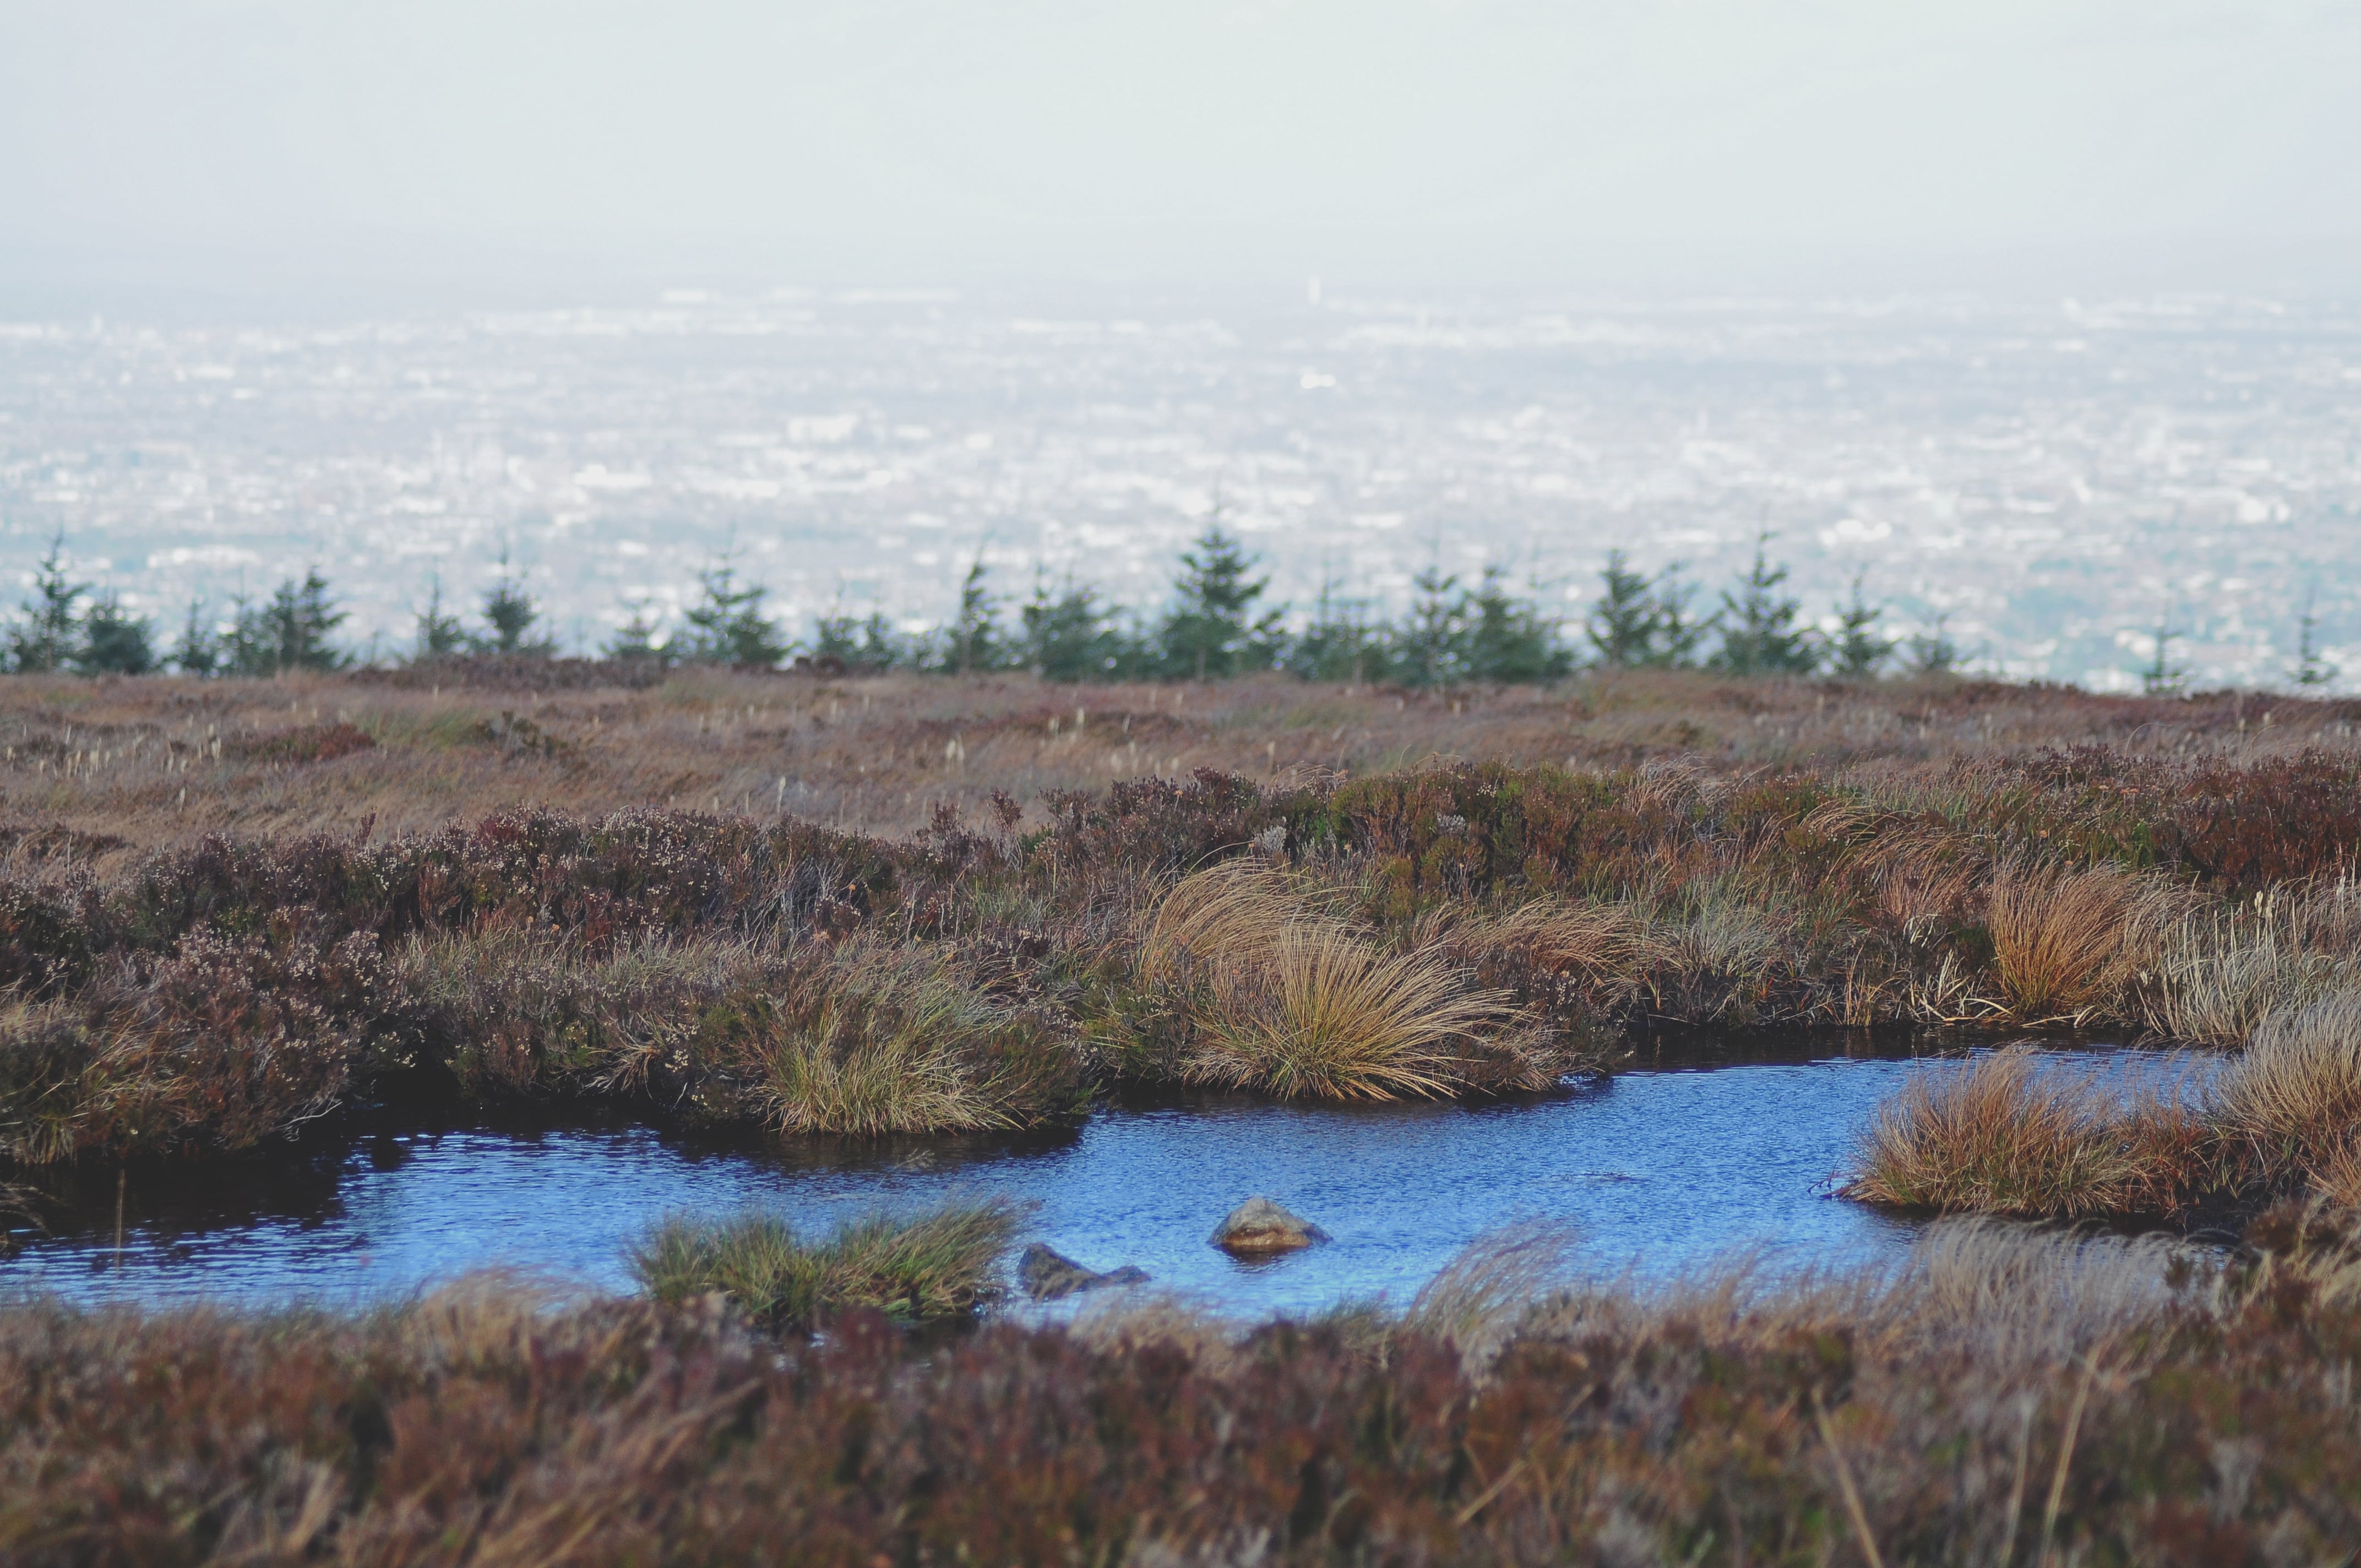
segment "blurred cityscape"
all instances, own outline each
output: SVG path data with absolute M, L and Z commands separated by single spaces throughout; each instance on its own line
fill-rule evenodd
M 771 609 L 800 637 L 818 613 L 882 610 L 916 630 L 944 617 L 979 552 L 1005 597 L 1071 576 L 1135 608 L 1161 602 L 1177 552 L 1215 515 L 1266 559 L 1278 596 L 1305 612 L 1323 587 L 1399 612 L 1417 572 L 1502 566 L 1578 621 L 1610 547 L 1715 591 L 1743 568 L 1761 530 L 1815 619 L 1861 578 L 1897 634 L 1941 627 L 1980 669 L 2115 690 L 2136 686 L 2160 626 L 2192 684 L 2284 685 L 2310 604 L 2321 649 L 2361 683 L 2361 309 L 2227 299 L 2057 302 L 2015 308 L 1953 301 L 1602 302 L 1382 298 L 1312 283 L 1283 301 L 785 291 L 752 298 L 675 291 L 641 306 L 317 322 L 0 318 L 0 584 L 22 583 L 59 533 L 75 576 L 116 590 L 170 641 L 193 598 L 217 615 L 316 564 L 349 609 L 348 640 L 386 658 L 403 652 L 435 576 L 446 598 L 472 604 L 510 557 L 569 647 L 594 649 L 641 604 L 672 617 L 724 555 L 772 589 Z

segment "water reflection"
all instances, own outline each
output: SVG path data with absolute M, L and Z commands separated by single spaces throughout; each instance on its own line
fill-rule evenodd
M 1027 1234 L 1096 1268 L 1137 1263 L 1162 1284 L 1210 1294 L 1239 1311 L 1312 1309 L 1350 1295 L 1405 1299 L 1472 1237 L 1508 1220 L 1546 1216 L 1573 1222 L 1596 1266 L 1665 1271 L 1741 1247 L 1759 1248 L 1772 1262 L 1887 1258 L 1906 1247 L 1919 1227 L 1828 1196 L 1874 1106 L 1915 1071 L 1955 1071 L 1957 1063 L 1867 1056 L 1635 1071 L 1563 1096 L 1524 1103 L 1301 1108 L 1233 1102 L 1116 1108 L 1055 1137 L 944 1140 L 853 1146 L 692 1137 L 617 1119 L 576 1114 L 541 1124 L 371 1132 L 324 1156 L 134 1172 L 125 1194 L 121 1267 L 115 1266 L 115 1173 L 89 1171 L 50 1181 L 47 1237 L 34 1236 L 0 1278 L 82 1299 L 207 1297 L 241 1301 L 378 1299 L 486 1266 L 546 1270 L 605 1288 L 628 1284 L 621 1255 L 631 1239 L 667 1211 L 770 1206 L 813 1228 L 869 1207 L 915 1208 L 953 1194 L 1005 1194 L 1033 1202 Z M 1205 1239 L 1225 1210 L 1255 1192 L 1270 1195 L 1331 1232 L 1331 1244 L 1257 1267 L 1235 1264 Z

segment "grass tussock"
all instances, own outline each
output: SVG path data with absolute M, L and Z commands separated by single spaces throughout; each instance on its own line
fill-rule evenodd
M 1092 1313 L 1072 1330 L 1000 1323 L 949 1339 L 913 1339 L 854 1307 L 818 1333 L 778 1335 L 693 1300 L 562 1299 L 490 1281 L 371 1313 L 242 1314 L 206 1307 L 87 1311 L 43 1301 L 0 1304 L 0 1556 L 15 1562 L 730 1563 L 794 1559 L 823 1568 L 885 1562 L 1257 1563 L 1858 1562 L 1923 1564 L 2342 1562 L 2361 1532 L 2361 1443 L 2346 1371 L 2361 1354 L 2352 1237 L 2316 1217 L 2257 1226 L 2255 1257 L 2227 1266 L 2175 1260 L 2162 1244 L 1939 1224 L 1900 1267 L 1799 1277 L 1740 1266 L 1654 1286 L 1568 1278 L 1547 1238 L 1501 1238 L 1407 1316 L 1359 1309 L 1301 1321 L 1227 1324 L 1165 1300 Z
M 1950 1073 L 1923 1075 L 1881 1110 L 1862 1141 L 1858 1172 L 1845 1190 L 1850 1197 L 1907 1208 L 2054 1218 L 2192 1215 L 2214 1208 L 2255 1209 L 2308 1192 L 2349 1204 L 2361 1126 L 2361 994 L 2347 990 L 2264 1022 L 2246 1048 L 2202 1081 L 2125 1093 L 2092 1072 L 2060 1071 L 2019 1050 L 1993 1053 Z
M 2112 1002 L 2147 962 L 2164 935 L 2164 920 L 2174 900 L 2170 888 L 2104 863 L 2072 871 L 2007 863 L 1995 874 L 1990 890 L 1986 917 L 1998 983 L 2014 1016 L 2026 1022 L 2083 1021 Z
M 1016 1232 L 1017 1212 L 1005 1202 L 953 1203 L 910 1218 L 875 1214 L 844 1223 L 823 1240 L 800 1240 L 787 1223 L 775 1215 L 752 1212 L 717 1221 L 675 1216 L 663 1222 L 634 1247 L 629 1260 L 633 1276 L 652 1299 L 672 1305 L 718 1291 L 750 1318 L 775 1330 L 805 1330 L 826 1317 L 855 1309 L 872 1310 L 906 1322 L 937 1321 L 970 1314 L 999 1294 L 995 1271 Z
M 1911 1209 L 2072 1219 L 2100 1215 L 2170 1213 L 2187 1206 L 2191 1180 L 2180 1162 L 2207 1142 L 2195 1116 L 2165 1095 L 2151 1093 L 2129 1099 L 2093 1072 L 2059 1069 L 2022 1050 L 2003 1050 L 1978 1058 L 1955 1072 L 1921 1075 L 1879 1112 L 1863 1137 L 1860 1173 L 1846 1190 L 1858 1200 Z
M 1168 995 L 1189 1032 L 1180 1070 L 1187 1080 L 1295 1097 L 1372 1099 L 1442 1095 L 1464 1089 L 1539 1089 L 1554 1081 L 1552 1053 L 1537 1025 L 1520 1014 L 1504 993 L 1477 986 L 1468 971 L 1430 948 L 1391 952 L 1291 889 L 1279 874 L 1250 863 L 1194 872 L 1169 894 L 1142 941 L 1137 968 L 1143 983 Z

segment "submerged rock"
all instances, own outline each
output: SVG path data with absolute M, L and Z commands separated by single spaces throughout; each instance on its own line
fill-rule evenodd
M 1266 1197 L 1256 1196 L 1240 1204 L 1223 1222 L 1211 1237 L 1212 1245 L 1235 1253 L 1261 1254 L 1300 1249 L 1330 1239 L 1325 1232 Z
M 1094 1271 L 1039 1243 L 1028 1245 L 1020 1255 L 1016 1269 L 1018 1282 L 1031 1299 L 1049 1300 L 1101 1287 L 1144 1283 L 1150 1277 L 1144 1270 L 1129 1265 L 1104 1273 Z

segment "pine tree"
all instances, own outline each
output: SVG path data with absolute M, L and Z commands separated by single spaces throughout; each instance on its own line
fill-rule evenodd
M 1275 609 L 1249 622 L 1253 606 L 1268 587 L 1268 578 L 1247 579 L 1254 560 L 1215 523 L 1199 538 L 1192 552 L 1182 554 L 1174 605 L 1159 627 L 1159 646 L 1164 673 L 1170 677 L 1208 679 L 1273 666 L 1284 655 L 1283 610 Z
M 1020 609 L 1024 662 L 1039 678 L 1060 683 L 1109 678 L 1127 672 L 1134 661 L 1126 639 L 1109 626 L 1110 613 L 1098 603 L 1095 591 L 1069 578 L 1054 595 L 1045 578 L 1037 577 L 1033 598 Z
M 1839 623 L 1838 633 L 1828 642 L 1828 663 L 1831 673 L 1844 678 L 1863 679 L 1873 677 L 1892 655 L 1897 644 L 1895 640 L 1878 635 L 1873 628 L 1884 612 L 1883 606 L 1868 606 L 1863 594 L 1864 575 L 1857 574 L 1852 583 L 1850 601 L 1836 606 Z
M 1759 534 L 1752 564 L 1735 595 L 1726 592 L 1721 597 L 1722 644 L 1710 662 L 1713 667 L 1739 674 L 1807 674 L 1817 666 L 1817 657 L 1807 633 L 1795 625 L 1801 601 L 1776 591 L 1789 575 L 1784 564 L 1773 568 L 1766 562 L 1766 545 L 1773 535 L 1766 531 Z
M 468 640 L 459 618 L 445 609 L 438 573 L 430 576 L 430 594 L 426 607 L 416 614 L 412 663 L 423 663 L 452 656 L 466 648 Z
M 242 593 L 234 598 L 234 623 L 222 643 L 223 663 L 229 674 L 263 678 L 291 670 L 328 671 L 340 668 L 351 661 L 330 639 L 347 616 L 335 606 L 327 581 L 313 567 L 302 580 L 284 579 L 269 600 L 258 604 Z
M 1938 614 L 1931 629 L 1911 635 L 1905 642 L 1905 669 L 1914 676 L 1938 676 L 1952 674 L 1962 661 L 1962 651 L 1947 634 L 1948 613 Z
M 291 579 L 281 583 L 268 608 L 268 624 L 277 641 L 276 663 L 278 670 L 325 671 L 339 668 L 349 662 L 347 656 L 335 647 L 329 638 L 346 619 L 346 613 L 335 607 L 328 584 L 314 566 L 299 584 Z
M 2153 635 L 2153 656 L 2141 676 L 2143 694 L 2150 696 L 2174 695 L 2181 691 L 2186 676 L 2186 668 L 2172 663 L 2169 647 L 2183 635 L 2173 628 L 2172 602 L 2169 599 Z
M 985 588 L 986 569 L 979 551 L 963 580 L 958 613 L 947 630 L 940 668 L 961 675 L 1002 668 L 1005 661 L 998 622 L 998 600 Z
M 906 652 L 889 620 L 881 612 L 873 612 L 862 620 L 842 610 L 840 599 L 829 615 L 816 619 L 813 657 L 818 664 L 856 673 L 885 673 L 905 661 Z
M 212 676 L 221 669 L 224 655 L 220 639 L 205 616 L 202 599 L 192 599 L 181 630 L 170 656 L 172 663 L 183 674 L 201 678 Z
M 657 641 L 659 627 L 645 599 L 626 603 L 627 620 L 600 651 L 605 658 L 627 663 L 648 662 L 668 663 L 671 656 L 669 646 Z
M 2297 663 L 2292 673 L 2296 685 L 2306 689 L 2329 685 L 2341 674 L 2337 666 L 2324 658 L 2318 644 L 2318 620 L 2315 612 L 2317 588 L 2308 588 L 2299 625 L 2299 644 Z
M 1389 668 L 1390 653 L 1383 624 L 1371 621 L 1365 603 L 1342 599 L 1334 579 L 1324 577 L 1310 626 L 1290 641 L 1283 668 L 1301 678 L 1322 681 L 1342 680 L 1356 685 L 1385 677 Z
M 1571 671 L 1573 654 L 1559 642 L 1557 623 L 1543 619 L 1534 601 L 1512 598 L 1502 586 L 1502 574 L 1497 566 L 1486 568 L 1480 587 L 1462 607 L 1464 668 L 1468 678 L 1504 684 L 1536 684 L 1558 678 Z
M 33 597 L 23 603 L 24 617 L 9 628 L 9 665 L 17 673 L 51 673 L 68 668 L 81 654 L 80 599 L 89 591 L 87 586 L 71 582 L 62 567 L 62 534 L 57 535 L 37 568 Z
M 762 667 L 776 666 L 793 648 L 777 626 L 762 614 L 761 606 L 769 590 L 757 583 L 740 584 L 734 565 L 727 558 L 698 574 L 704 599 L 683 615 L 691 630 L 685 656 L 694 662 Z
M 1406 620 L 1396 641 L 1398 678 L 1411 686 L 1434 687 L 1450 684 L 1464 672 L 1466 596 L 1453 594 L 1458 584 L 1457 576 L 1442 574 L 1439 565 L 1431 565 L 1413 578 L 1414 598 Z
M 1720 613 L 1700 619 L 1691 618 L 1688 609 L 1697 590 L 1694 585 L 1681 583 L 1679 564 L 1673 564 L 1656 577 L 1653 593 L 1654 626 L 1646 664 L 1654 668 L 1681 669 L 1696 667 L 1698 649 L 1721 622 Z
M 126 611 L 116 595 L 108 591 L 95 598 L 82 622 L 72 667 L 83 674 L 146 674 L 157 669 L 158 662 L 152 643 L 151 621 Z
M 521 577 L 511 572 L 508 553 L 504 550 L 500 558 L 500 576 L 483 599 L 482 615 L 489 629 L 489 636 L 471 640 L 478 652 L 542 657 L 553 656 L 557 650 L 555 641 L 546 637 L 533 639 L 527 635 L 542 616 L 539 607 L 527 592 Z
M 1624 551 L 1610 550 L 1606 566 L 1600 573 L 1603 591 L 1587 620 L 1585 631 L 1600 664 L 1609 668 L 1634 668 L 1654 663 L 1659 636 L 1661 607 L 1649 577 L 1629 567 Z

